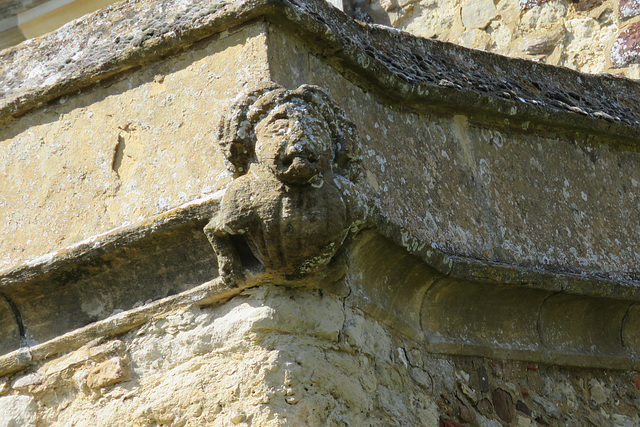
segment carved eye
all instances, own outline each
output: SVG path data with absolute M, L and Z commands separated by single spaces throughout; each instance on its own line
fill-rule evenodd
M 284 119 L 277 119 L 268 124 L 268 129 L 272 132 L 278 134 L 286 134 L 289 127 L 289 121 Z

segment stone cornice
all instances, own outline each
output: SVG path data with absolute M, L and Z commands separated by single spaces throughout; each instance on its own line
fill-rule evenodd
M 605 348 L 602 353 L 577 350 L 571 347 L 562 350 L 546 347 L 543 338 L 535 349 L 492 342 L 442 339 L 437 332 L 419 330 L 427 317 L 420 318 L 420 311 L 406 308 L 416 304 L 432 316 L 431 310 L 450 310 L 448 295 L 453 293 L 454 305 L 463 300 L 469 288 L 488 285 L 487 293 L 508 290 L 522 295 L 522 301 L 529 301 L 530 311 L 540 317 L 532 318 L 527 310 L 514 318 L 502 319 L 505 325 L 513 323 L 525 329 L 544 321 L 545 309 L 553 315 L 566 309 L 562 301 L 559 307 L 536 306 L 536 299 L 530 300 L 532 293 L 545 301 L 564 295 L 579 302 L 586 301 L 598 309 L 609 310 L 607 304 L 621 305 L 629 310 L 640 301 L 636 287 L 610 281 L 487 263 L 441 254 L 425 256 L 425 251 L 408 251 L 412 246 L 403 232 L 379 217 L 372 232 L 364 232 L 362 241 L 375 241 L 374 245 L 366 248 L 363 254 L 377 264 L 415 265 L 412 258 L 426 262 L 420 267 L 420 281 L 404 275 L 377 277 L 387 286 L 391 286 L 398 295 L 388 300 L 376 292 L 375 286 L 355 292 L 353 305 L 378 318 L 406 336 L 418 341 L 425 340 L 428 350 L 437 353 L 539 361 L 551 364 L 620 370 L 640 368 L 640 361 L 625 348 Z M 162 236 L 186 225 L 194 225 L 197 230 L 218 207 L 222 192 L 131 225 L 122 227 L 44 256 L 0 274 L 0 296 L 6 296 L 26 288 L 36 289 L 61 277 L 47 295 L 49 304 L 38 309 L 48 314 L 55 312 L 57 294 L 56 286 L 67 286 L 78 280 L 78 271 L 89 268 L 94 271 L 114 269 L 109 260 L 118 257 L 117 252 L 134 253 L 133 247 L 141 245 L 146 248 L 164 244 Z M 78 348 L 92 340 L 121 335 L 148 321 L 188 307 L 218 305 L 252 287 L 271 283 L 268 276 L 255 275 L 231 288 L 219 277 L 173 295 L 100 319 L 85 326 L 54 333 L 41 343 L 23 347 L 0 356 L 0 375 L 11 373 L 54 355 Z M 618 335 L 632 334 L 638 316 L 634 316 L 630 325 L 623 318 Z M 442 301 L 427 294 L 443 286 L 448 289 Z M 85 283 L 88 292 L 99 290 L 104 285 L 91 279 Z M 459 328 L 472 319 L 462 318 L 450 323 L 447 328 Z M 576 319 L 576 324 L 568 332 L 580 336 L 583 319 Z M 81 311 L 62 315 L 82 323 Z M 373 247 L 394 254 L 389 258 L 380 258 Z M 386 237 L 370 238 L 381 234 L 389 236 L 398 246 L 383 243 Z M 499 332 L 489 326 L 485 332 L 490 336 Z M 123 277 L 123 272 L 116 272 L 113 278 L 116 282 Z M 352 248 L 354 260 L 361 256 L 358 249 Z M 402 274 L 412 275 L 416 272 L 409 269 Z M 137 259 L 136 263 L 145 264 L 145 259 Z M 399 313 L 396 300 L 401 300 Z M 153 258 L 146 268 L 152 268 Z
M 570 70 L 468 49 L 447 43 L 417 37 L 386 27 L 372 26 L 354 21 L 322 1 L 257 0 L 229 2 L 211 0 L 182 2 L 163 0 L 121 2 L 72 22 L 54 32 L 5 50 L 0 55 L 1 82 L 0 124 L 57 98 L 130 69 L 182 50 L 196 42 L 252 20 L 263 17 L 276 24 L 291 28 L 312 42 L 312 49 L 359 84 L 383 92 L 390 102 L 411 108 L 460 109 L 482 116 L 482 120 L 491 120 L 518 126 L 528 131 L 559 131 L 581 137 L 595 133 L 634 146 L 640 123 L 640 86 L 634 81 L 605 75 L 593 76 Z

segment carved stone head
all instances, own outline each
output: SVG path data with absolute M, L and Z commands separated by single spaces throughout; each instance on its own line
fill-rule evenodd
M 226 157 L 228 169 L 237 177 L 247 173 L 250 163 L 255 161 L 268 168 L 278 180 L 289 185 L 300 185 L 311 184 L 329 170 L 354 180 L 357 173 L 356 162 L 357 135 L 354 125 L 346 117 L 344 111 L 316 86 L 304 85 L 295 90 L 287 90 L 273 83 L 268 83 L 240 96 L 223 117 L 218 136 L 218 140 Z

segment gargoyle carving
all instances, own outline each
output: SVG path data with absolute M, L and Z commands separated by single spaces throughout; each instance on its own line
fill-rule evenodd
M 245 275 L 247 247 L 266 272 L 288 280 L 295 279 L 318 273 L 328 265 L 347 236 L 352 223 L 352 204 L 345 189 L 358 175 L 359 166 L 356 153 L 357 141 L 355 126 L 347 119 L 343 110 L 337 105 L 317 86 L 304 85 L 295 90 L 287 90 L 270 82 L 239 97 L 222 117 L 218 140 L 234 179 L 227 189 L 218 211 L 204 230 L 217 256 L 220 276 L 230 285 L 242 280 Z

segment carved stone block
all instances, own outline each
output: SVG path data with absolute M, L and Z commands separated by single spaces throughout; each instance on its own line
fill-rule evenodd
M 292 91 L 273 84 L 265 84 L 240 96 L 226 112 L 221 122 L 218 141 L 226 157 L 228 168 L 235 178 L 226 190 L 219 210 L 204 229 L 217 255 L 220 275 L 230 284 L 242 278 L 244 268 L 261 267 L 268 273 L 287 279 L 300 278 L 319 271 L 328 265 L 346 238 L 353 219 L 351 202 L 343 189 L 357 176 L 356 135 L 355 126 L 347 119 L 344 111 L 316 86 L 304 85 Z

